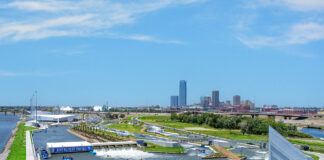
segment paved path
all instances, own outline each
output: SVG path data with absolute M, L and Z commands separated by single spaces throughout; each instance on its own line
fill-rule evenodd
M 307 153 L 315 155 L 319 157 L 321 159 L 319 160 L 324 160 L 324 154 L 319 153 L 315 152 L 304 151 Z
M 33 149 L 34 150 L 31 140 L 31 138 L 30 131 L 26 131 L 26 160 L 36 160 L 34 153 Z

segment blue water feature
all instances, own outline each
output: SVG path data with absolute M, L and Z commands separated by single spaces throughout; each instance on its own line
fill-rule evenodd
M 35 148 L 46 148 L 46 144 L 50 142 L 74 142 L 83 141 L 83 140 L 73 135 L 66 131 L 71 127 L 65 126 L 53 126 L 49 128 L 48 129 L 34 132 L 33 135 L 34 142 Z
M 305 133 L 309 134 L 314 137 L 319 138 L 324 138 L 324 131 L 320 129 L 310 128 L 304 128 L 299 131 Z
M 8 140 L 10 137 L 11 133 L 19 119 L 19 117 L 18 115 L 14 115 L 10 113 L 8 113 L 5 115 L 4 113 L 0 113 L 0 146 L 0 153 L 1 153 Z

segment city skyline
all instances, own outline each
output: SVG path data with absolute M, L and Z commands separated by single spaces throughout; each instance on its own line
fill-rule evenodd
M 33 0 L 23 1 L 0 1 L 0 55 L 1 59 L 0 70 L 0 105 L 28 105 L 31 93 L 36 89 L 39 93 L 39 105 L 69 105 L 73 106 L 103 104 L 108 100 L 112 106 L 169 105 L 171 95 L 178 94 L 178 81 L 183 79 L 188 81 L 187 104 L 198 103 L 201 96 L 208 95 L 215 89 L 221 91 L 220 100 L 232 100 L 233 94 L 241 95 L 243 99 L 253 100 L 257 106 L 265 104 L 276 104 L 280 106 L 324 107 L 324 70 L 323 39 L 324 41 L 323 3 L 313 0 L 303 2 L 282 0 L 274 1 L 270 0 L 242 1 L 182 0 L 160 0 L 154 1 L 142 0 L 137 2 L 112 0 L 108 1 L 100 0 L 96 1 L 86 0 L 79 1 L 65 0 L 59 1 L 55 0 L 47 1 Z

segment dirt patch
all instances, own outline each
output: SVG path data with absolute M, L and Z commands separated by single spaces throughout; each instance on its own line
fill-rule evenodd
M 139 131 L 142 132 L 144 133 L 146 131 L 146 127 L 144 127 Z

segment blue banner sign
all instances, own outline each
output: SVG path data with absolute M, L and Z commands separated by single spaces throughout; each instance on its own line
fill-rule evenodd
M 77 152 L 87 152 L 93 150 L 93 147 L 91 146 L 84 146 L 80 147 L 69 147 L 53 148 L 52 150 L 53 152 L 51 153 L 62 153 Z

